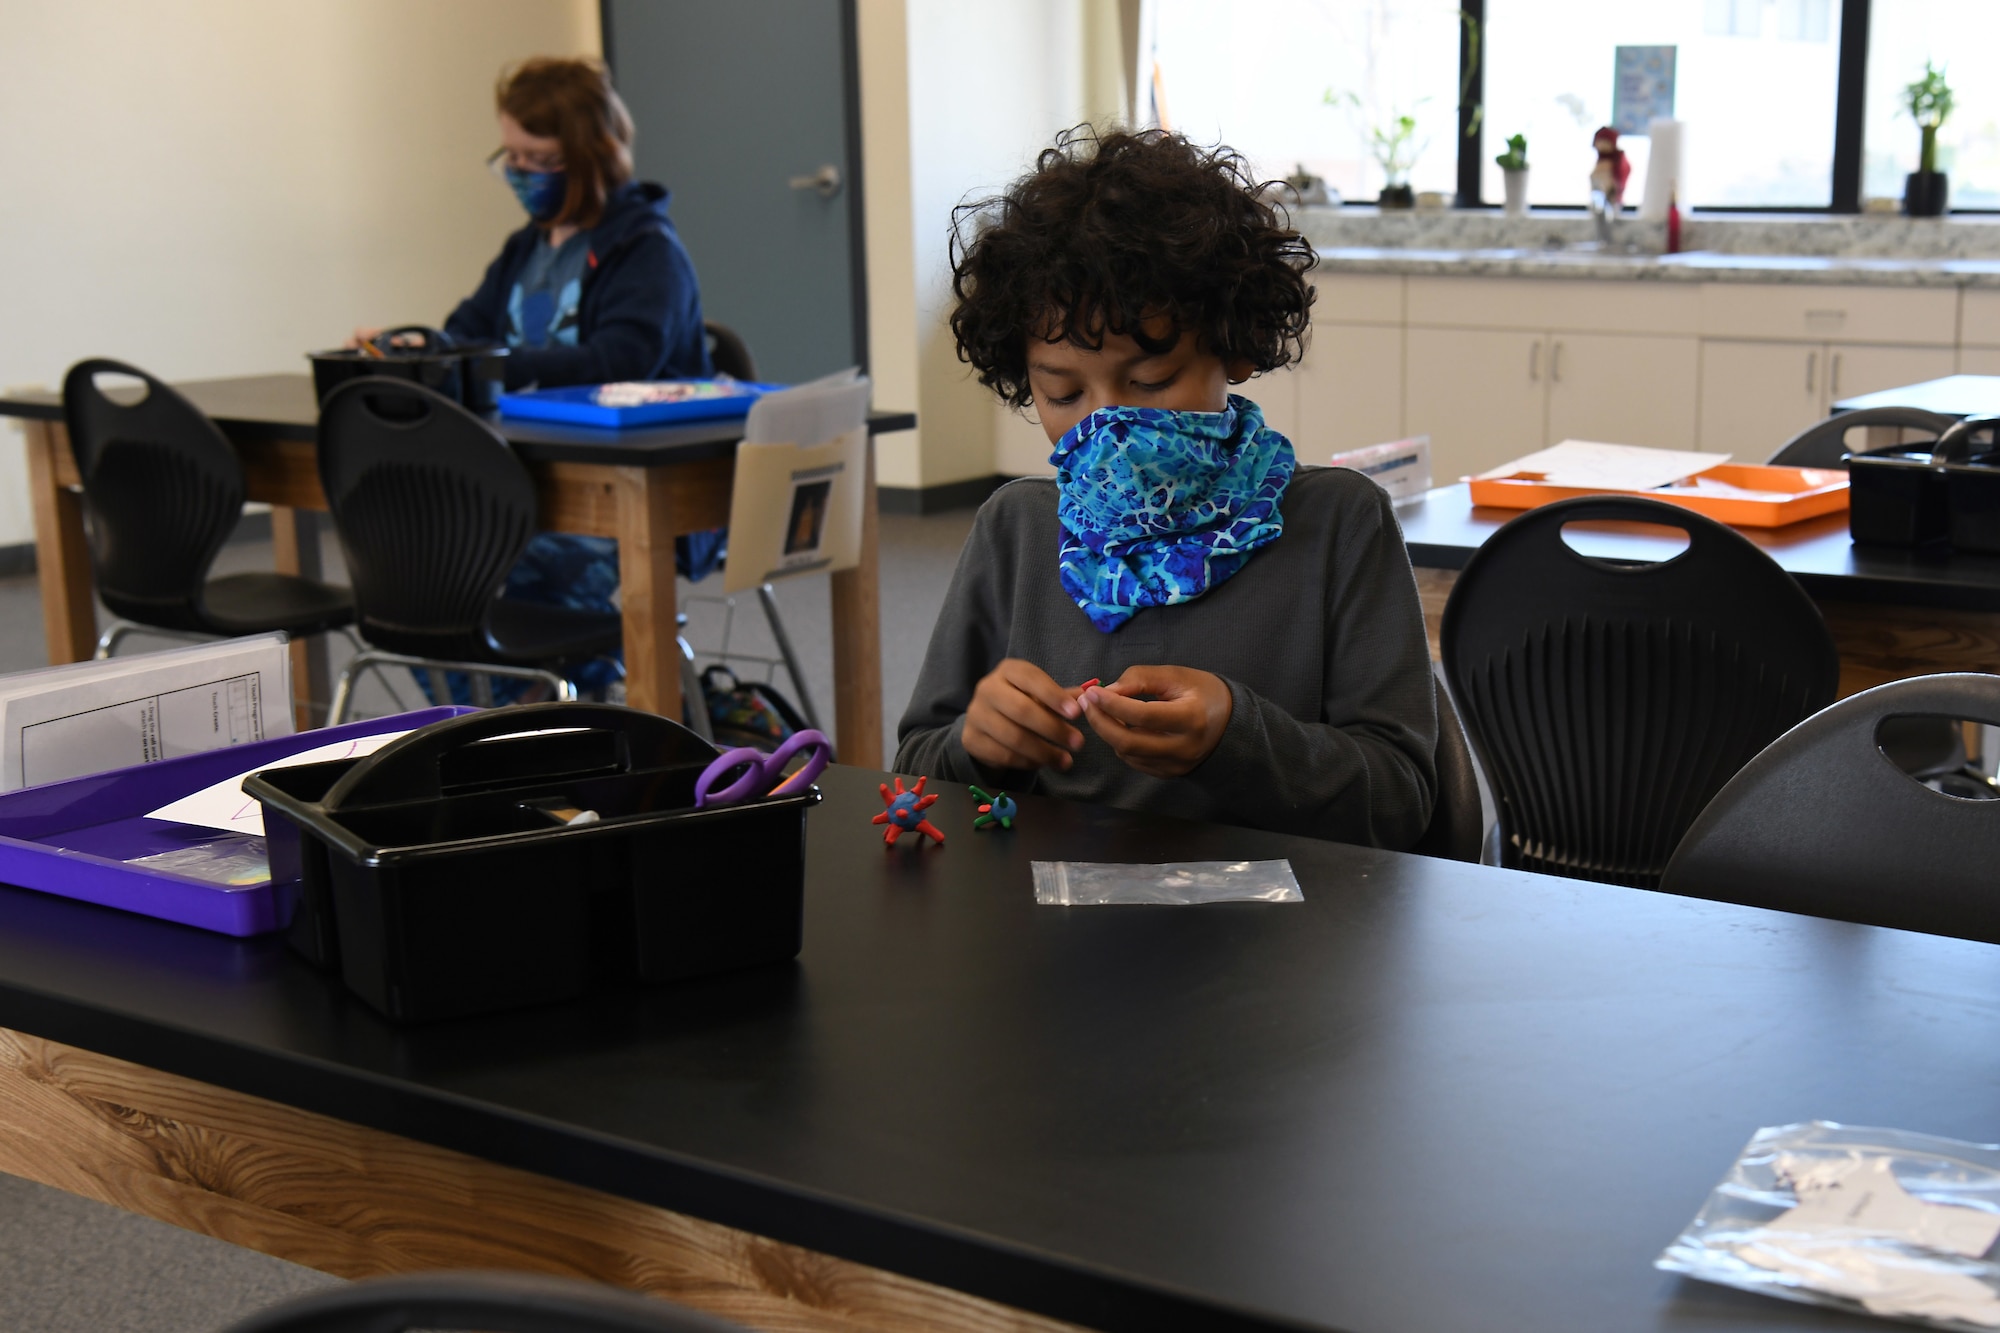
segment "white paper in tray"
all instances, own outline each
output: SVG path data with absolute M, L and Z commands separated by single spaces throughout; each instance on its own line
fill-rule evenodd
M 1730 460 L 1731 454 L 1672 450 L 1580 440 L 1566 440 L 1478 475 L 1482 478 L 1505 477 L 1524 472 L 1541 474 L 1546 484 L 1584 489 L 1615 490 L 1648 490 L 1662 487 Z

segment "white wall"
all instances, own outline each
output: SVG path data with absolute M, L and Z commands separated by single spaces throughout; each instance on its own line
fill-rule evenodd
M 0 325 L 0 386 L 57 385 L 66 366 L 87 355 L 115 355 L 170 379 L 303 370 L 306 351 L 337 344 L 355 324 L 438 320 L 472 287 L 521 212 L 482 161 L 497 143 L 491 88 L 502 65 L 535 54 L 595 54 L 601 47 L 594 0 L 273 0 L 0 0 L 0 126 L 0 282 L 9 315 Z M 0 432 L 0 545 L 32 539 L 19 436 Z
M 996 193 L 1032 166 L 1034 157 L 1060 130 L 1087 119 L 1107 121 L 1117 114 L 1116 42 L 1117 0 L 1010 0 L 1003 4 L 968 5 L 959 0 L 907 0 L 911 195 L 919 372 L 920 484 L 930 486 L 991 474 L 1003 455 L 1010 471 L 1038 470 L 1047 445 L 1034 454 L 1039 428 L 997 412 L 994 399 L 956 358 L 947 318 L 951 302 L 948 240 L 953 207 Z M 1101 67 L 1108 61 L 1115 68 L 1108 79 Z

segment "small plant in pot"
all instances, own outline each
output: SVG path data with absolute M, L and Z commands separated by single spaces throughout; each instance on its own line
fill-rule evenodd
M 1528 211 L 1527 190 L 1529 166 L 1527 158 L 1527 143 L 1524 135 L 1516 134 L 1507 138 L 1507 151 L 1496 156 L 1495 160 L 1502 170 L 1505 193 L 1503 212 L 1506 217 L 1525 217 Z
M 1904 88 L 1904 102 L 1921 133 L 1919 170 L 1906 176 L 1904 212 L 1912 217 L 1937 217 L 1946 211 L 1948 199 L 1948 175 L 1937 170 L 1937 132 L 1954 107 L 1954 93 L 1945 78 L 1945 70 L 1934 67 L 1927 59 L 1922 77 Z
M 1393 113 L 1379 122 L 1368 117 L 1360 98 L 1352 92 L 1337 93 L 1329 89 L 1322 98 L 1327 105 L 1348 105 L 1363 121 L 1371 153 L 1384 174 L 1385 184 L 1377 203 L 1384 210 L 1412 209 L 1415 205 L 1415 193 L 1410 183 L 1410 171 L 1428 143 L 1417 139 L 1417 123 L 1413 113 Z

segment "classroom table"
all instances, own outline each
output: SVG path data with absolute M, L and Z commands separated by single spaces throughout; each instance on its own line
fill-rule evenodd
M 1833 413 L 1883 406 L 1908 406 L 1957 417 L 2000 413 L 2000 376 L 1958 374 L 1850 397 L 1831 404 Z
M 1921 552 L 1852 544 L 1845 511 L 1773 529 L 1741 528 L 1741 534 L 1772 556 L 1819 605 L 1841 655 L 1840 697 L 1909 676 L 1952 671 L 2000 672 L 2000 557 L 1954 552 Z M 1416 574 L 1433 657 L 1438 657 L 1443 607 L 1461 569 L 1488 537 L 1521 511 L 1472 505 L 1466 483 L 1436 488 L 1397 511 Z M 1642 562 L 1670 558 L 1682 545 L 1654 531 L 1593 531 L 1580 540 L 1590 555 Z
M 673 538 L 682 533 L 723 526 L 728 522 L 735 445 L 743 434 L 740 420 L 618 431 L 498 418 L 494 422 L 527 464 L 538 490 L 544 528 L 618 539 L 628 703 L 677 718 L 681 710 Z M 279 572 L 316 575 L 319 561 L 317 531 L 304 514 L 327 508 L 316 466 L 317 401 L 309 375 L 283 374 L 183 382 L 175 385 L 232 439 L 244 463 L 247 499 L 271 503 L 273 540 Z M 0 416 L 20 417 L 26 436 L 47 651 L 52 664 L 89 659 L 97 637 L 78 476 L 62 417 L 60 394 L 36 391 L 0 395 Z M 836 737 L 844 757 L 867 765 L 881 762 L 882 716 L 877 522 L 873 434 L 914 428 L 910 412 L 871 412 L 860 565 L 831 575 Z M 302 642 L 294 648 L 295 673 L 303 683 L 320 674 L 318 659 Z
M 1989 1141 L 2000 1118 L 2000 947 L 1024 796 L 1015 828 L 974 833 L 968 790 L 948 783 L 930 813 L 948 842 L 882 847 L 876 772 L 835 766 L 809 819 L 804 948 L 796 963 L 433 1027 L 395 1029 L 270 938 L 237 941 L 26 891 L 0 888 L 0 1169 L 346 1276 L 475 1265 L 575 1274 L 653 1292 L 769 1328 L 1462 1330 L 1768 1330 L 1878 1325 L 1666 1275 L 1651 1267 L 1758 1127 L 1822 1118 Z M 1159 861 L 1288 858 L 1305 901 L 1182 907 L 1041 908 L 1032 900 L 1030 860 Z

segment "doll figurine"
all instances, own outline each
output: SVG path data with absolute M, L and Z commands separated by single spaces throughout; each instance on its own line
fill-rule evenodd
M 1598 157 L 1589 177 L 1593 195 L 1602 197 L 1602 211 L 1615 217 L 1622 205 L 1622 196 L 1631 172 L 1629 158 L 1618 146 L 1619 135 L 1614 128 L 1607 126 L 1596 131 L 1593 142 Z

